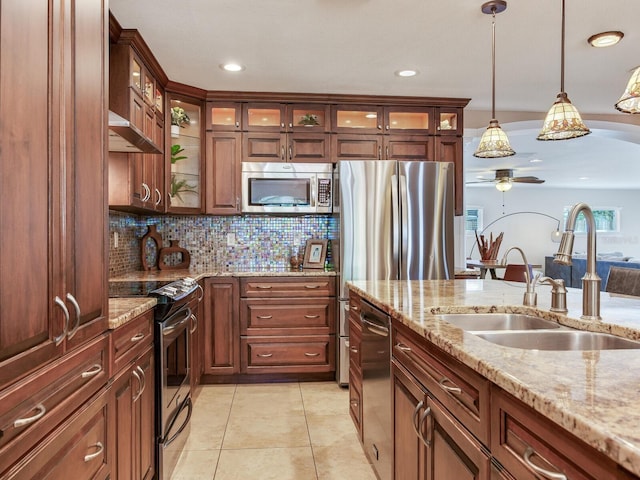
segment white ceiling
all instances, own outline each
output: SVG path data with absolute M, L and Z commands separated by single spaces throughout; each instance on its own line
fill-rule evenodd
M 491 110 L 491 17 L 481 13 L 482 0 L 436 1 L 428 0 L 209 0 L 110 0 L 110 9 L 123 27 L 138 29 L 171 80 L 210 90 L 398 95 L 471 98 L 468 110 Z M 613 106 L 624 90 L 631 69 L 640 63 L 639 0 L 566 0 L 566 39 L 565 88 L 572 102 L 584 114 L 617 114 Z M 482 172 L 491 177 L 490 168 L 517 168 L 515 175 L 534 175 L 547 180 L 545 184 L 525 187 L 536 188 L 547 186 L 636 188 L 640 181 L 640 140 L 634 131 L 623 140 L 615 139 L 616 125 L 588 125 L 595 133 L 579 139 L 559 142 L 539 142 L 534 139 L 542 123 L 543 113 L 538 124 L 503 125 L 518 156 L 500 160 L 479 160 L 471 156 L 482 130 L 465 132 L 470 140 L 464 148 L 468 181 Z M 496 107 L 500 121 L 500 111 L 547 112 L 560 89 L 560 0 L 511 1 L 496 19 Z M 626 35 L 617 47 L 594 49 L 586 41 L 590 35 L 607 30 L 622 30 Z M 231 60 L 247 66 L 242 73 L 227 73 L 218 66 Z M 590 184 L 574 179 L 576 170 L 591 169 L 590 164 L 598 171 L 582 174 L 591 178 Z M 408 68 L 417 69 L 421 74 L 411 78 L 396 77 L 394 71 Z M 544 159 L 540 164 L 529 163 L 532 158 Z M 601 175 L 605 164 L 608 178 Z

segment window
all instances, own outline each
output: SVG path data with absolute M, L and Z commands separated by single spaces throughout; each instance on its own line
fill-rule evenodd
M 469 233 L 470 232 L 472 233 L 477 231 L 479 232 L 483 230 L 483 209 L 480 207 L 475 207 L 471 206 L 466 208 L 465 217 L 465 232 Z
M 596 226 L 596 232 L 620 232 L 620 223 L 621 207 L 594 207 L 592 210 Z M 582 212 L 577 217 L 574 233 L 586 233 L 586 220 Z M 571 209 L 570 205 L 564 208 L 563 215 L 563 225 L 566 225 L 566 220 Z

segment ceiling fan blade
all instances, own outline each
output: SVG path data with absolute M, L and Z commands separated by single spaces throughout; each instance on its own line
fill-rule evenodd
M 545 182 L 546 181 L 538 178 L 539 177 L 531 176 L 524 176 L 522 177 L 515 177 L 511 179 L 512 182 L 525 183 L 540 184 Z
M 487 183 L 491 183 L 496 181 L 492 179 L 487 179 L 489 180 L 482 180 L 465 182 L 465 184 L 474 184 Z

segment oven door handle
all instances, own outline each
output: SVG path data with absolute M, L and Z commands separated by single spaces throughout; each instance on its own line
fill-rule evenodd
M 188 408 L 187 416 L 185 420 L 176 433 L 164 442 L 164 446 L 165 448 L 169 446 L 179 436 L 189 423 L 192 412 L 192 404 L 191 399 L 189 396 L 185 402 L 185 406 L 175 415 L 171 423 L 168 427 L 167 432 L 171 431 L 173 427 L 175 422 L 179 416 L 184 407 Z
M 165 336 L 170 334 L 185 324 L 190 318 L 192 313 L 191 309 L 188 306 L 186 309 L 178 312 L 171 317 L 166 321 L 164 323 L 162 327 L 162 335 Z M 180 318 L 180 315 L 184 315 L 184 318 Z

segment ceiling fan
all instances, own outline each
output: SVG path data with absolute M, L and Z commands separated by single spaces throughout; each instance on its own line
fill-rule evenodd
M 495 171 L 495 179 L 466 182 L 468 184 L 494 182 L 498 190 L 504 192 L 510 190 L 512 186 L 512 183 L 521 183 L 540 184 L 546 181 L 534 176 L 527 176 L 513 177 L 513 169 L 499 169 Z

